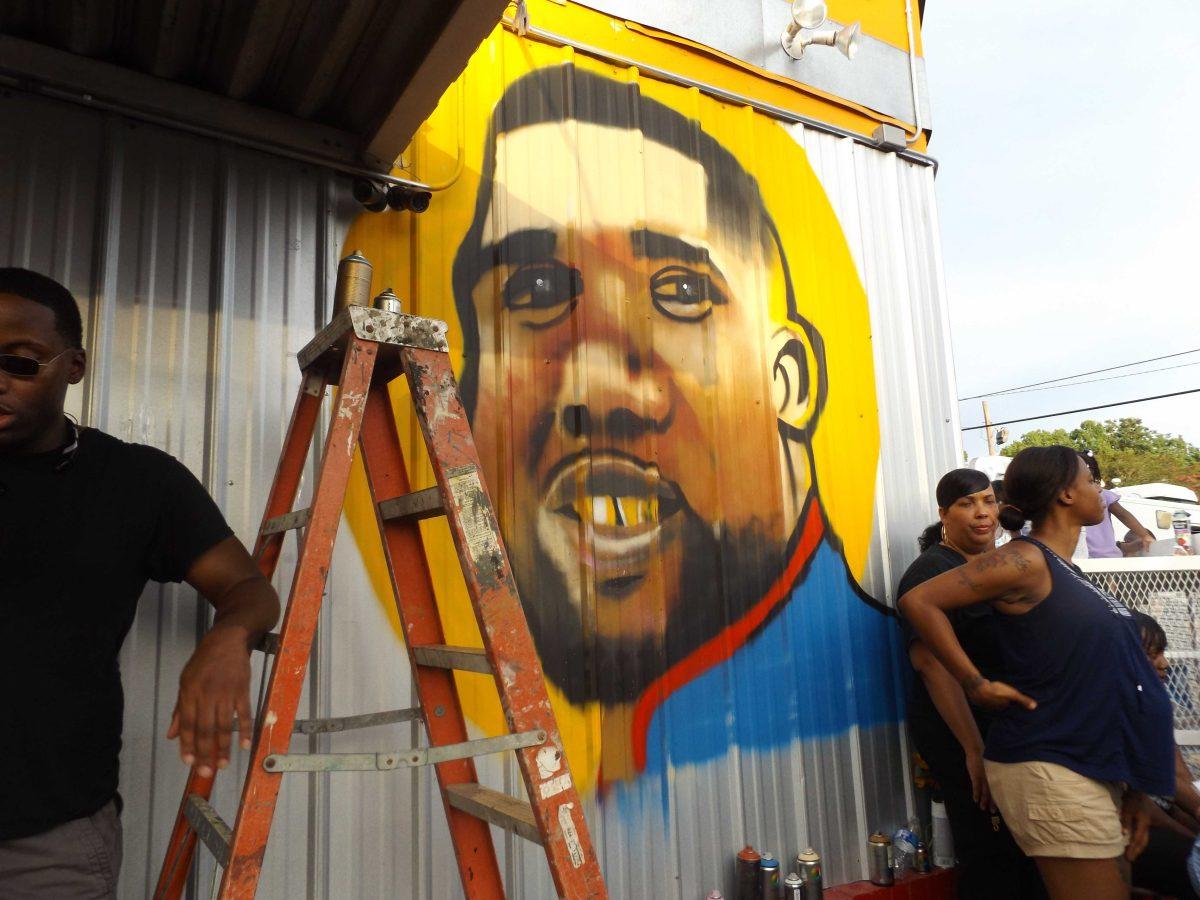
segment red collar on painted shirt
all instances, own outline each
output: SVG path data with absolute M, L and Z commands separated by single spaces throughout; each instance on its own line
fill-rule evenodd
M 825 533 L 824 519 L 818 500 L 814 497 L 809 503 L 797 544 L 786 567 L 764 595 L 738 620 L 730 624 L 683 659 L 673 665 L 649 685 L 635 705 L 630 736 L 635 770 L 641 773 L 646 767 L 646 738 L 653 715 L 672 693 L 710 669 L 727 660 L 761 627 L 788 598 L 795 583 L 819 547 Z

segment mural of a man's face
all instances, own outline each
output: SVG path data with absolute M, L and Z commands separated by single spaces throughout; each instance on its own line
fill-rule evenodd
M 777 252 L 762 229 L 759 210 L 710 196 L 712 177 L 701 162 L 634 129 L 576 120 L 534 123 L 496 134 L 490 199 L 477 215 L 477 262 L 465 284 L 478 326 L 478 357 L 474 383 L 473 430 L 491 485 L 511 485 L 511 495 L 498 495 L 508 547 L 546 671 L 572 700 L 635 700 L 650 681 L 715 635 L 758 598 L 781 571 L 798 509 L 809 487 L 807 456 L 782 479 L 778 387 L 773 395 L 770 365 L 784 336 L 768 322 L 768 302 Z M 816 381 L 799 371 L 791 387 Z

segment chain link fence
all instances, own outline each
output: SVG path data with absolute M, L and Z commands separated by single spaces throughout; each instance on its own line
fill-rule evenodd
M 1094 583 L 1123 600 L 1128 606 L 1153 616 L 1163 628 L 1168 642 L 1166 655 L 1170 663 L 1167 688 L 1175 707 L 1176 740 L 1194 773 L 1200 773 L 1200 557 L 1163 557 L 1127 559 L 1093 559 L 1077 561 L 1081 569 Z

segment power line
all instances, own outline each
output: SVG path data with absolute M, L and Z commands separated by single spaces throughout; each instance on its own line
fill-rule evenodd
M 1015 394 L 1071 387 L 1141 375 L 1172 370 L 1200 365 L 1200 361 L 1185 363 L 1128 373 L 1068 383 L 1009 390 L 1004 394 Z
M 1043 414 L 998 422 L 990 422 L 990 427 L 996 427 L 1017 423 L 1032 421 L 1076 413 L 1091 411 L 1113 407 L 1196 393 L 1200 392 L 1200 387 L 1182 391 L 1087 407 Z M 989 427 L 986 423 L 975 426 L 963 427 L 961 431 L 980 430 Z
M 1150 358 L 1128 363 L 1046 380 L 1003 389 L 987 393 L 958 398 L 960 402 L 975 399 L 990 397 L 1034 387 L 1051 384 L 1058 382 L 1130 367 L 1137 365 L 1169 359 L 1200 352 L 1200 347 L 1189 350 Z

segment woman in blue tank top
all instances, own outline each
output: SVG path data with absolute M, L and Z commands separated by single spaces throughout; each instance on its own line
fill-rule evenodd
M 1004 492 L 1009 504 L 1001 513 L 1001 525 L 1014 531 L 1031 519 L 1032 533 L 922 584 L 900 597 L 900 609 L 923 641 L 963 686 L 972 702 L 997 711 L 985 742 L 985 768 L 992 795 L 1022 851 L 1035 858 L 1053 900 L 1115 900 L 1129 897 L 1128 864 L 1144 847 L 1148 822 L 1147 793 L 1170 795 L 1174 790 L 1172 710 L 1168 696 L 1142 649 L 1136 626 L 1125 604 L 1095 587 L 1069 561 L 1082 527 L 1097 523 L 1104 513 L 1099 486 L 1076 451 L 1066 447 L 1027 448 L 1015 457 L 1004 477 Z M 959 644 L 945 611 L 988 600 L 998 612 L 998 637 L 1004 681 L 986 680 Z

